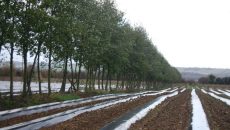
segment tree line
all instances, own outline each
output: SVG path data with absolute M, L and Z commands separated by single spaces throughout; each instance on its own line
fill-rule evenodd
M 206 77 L 201 77 L 198 81 L 199 83 L 206 84 L 226 84 L 226 85 L 230 84 L 230 77 L 215 77 L 217 76 L 210 74 L 212 75 L 210 75 Z
M 23 57 L 23 89 L 22 96 L 32 95 L 30 84 L 36 70 L 37 79 L 39 84 L 39 92 L 42 93 L 41 88 L 40 65 L 41 55 L 44 55 L 48 60 L 48 93 L 51 94 L 51 82 L 52 62 L 60 62 L 63 66 L 63 77 L 60 92 L 65 92 L 66 82 L 70 81 L 72 90 L 79 91 L 80 81 L 80 77 L 83 67 L 87 75 L 86 80 L 85 87 L 87 91 L 94 90 L 95 81 L 97 81 L 98 88 L 106 91 L 111 90 L 111 80 L 117 80 L 117 88 L 126 89 L 141 89 L 143 85 L 149 88 L 156 82 L 175 82 L 181 79 L 179 72 L 167 62 L 165 58 L 161 55 L 152 43 L 145 30 L 141 27 L 134 27 L 125 21 L 122 12 L 118 10 L 113 1 L 109 0 L 0 0 L 0 54 L 3 47 L 10 51 L 10 97 L 13 98 L 13 72 L 14 52 Z M 32 67 L 28 70 L 28 56 L 34 57 Z M 71 78 L 67 80 L 68 66 L 70 64 L 71 72 Z M 72 67 L 74 63 L 76 66 Z

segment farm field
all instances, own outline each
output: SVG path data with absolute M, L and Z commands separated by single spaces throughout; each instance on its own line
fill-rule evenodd
M 227 59 L 230 54 L 230 40 L 229 35 L 230 31 L 229 0 L 222 1 L 216 0 L 199 0 L 191 1 L 181 0 L 171 1 L 149 0 L 143 1 L 137 0 L 16 0 L 0 0 L 0 130 L 230 130 L 230 63 Z
M 45 130 L 58 129 L 76 129 L 80 130 L 91 129 L 99 129 L 103 130 L 112 129 L 118 130 L 123 129 L 129 129 L 133 130 L 140 129 L 146 129 L 151 130 L 155 129 L 174 130 L 185 130 L 189 129 L 196 130 L 230 130 L 230 99 L 229 95 L 230 93 L 228 88 L 216 87 L 190 88 L 180 87 L 175 87 L 166 89 L 158 91 L 149 91 L 126 94 L 109 94 L 79 99 L 68 101 L 51 103 L 39 105 L 21 109 L 16 109 L 5 111 L 0 111 L 0 129 L 41 129 Z

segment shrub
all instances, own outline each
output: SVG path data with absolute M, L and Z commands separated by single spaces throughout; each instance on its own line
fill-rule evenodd
M 0 76 L 4 77 L 5 76 L 10 76 L 10 66 L 4 66 L 0 68 Z M 16 73 L 16 70 L 13 64 L 13 75 L 17 74 Z

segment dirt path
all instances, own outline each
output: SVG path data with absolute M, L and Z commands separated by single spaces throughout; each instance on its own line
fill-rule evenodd
M 163 130 L 161 129 L 168 130 L 187 130 L 190 124 L 191 114 L 191 92 L 190 90 L 186 90 L 186 91 L 174 97 L 168 99 L 154 109 L 149 112 L 146 117 L 138 121 L 130 127 L 130 129 L 135 130 L 143 130 L 141 129 L 148 130 Z
M 197 93 L 202 103 L 203 107 L 208 119 L 209 125 L 212 130 L 230 130 L 230 106 L 229 106 L 222 102 L 208 95 L 201 92 L 202 91 L 197 91 Z
M 62 112 L 73 109 L 85 106 L 92 105 L 102 102 L 110 100 L 116 99 L 118 98 L 110 98 L 112 99 L 108 99 L 96 101 L 89 102 L 76 105 L 63 107 L 64 108 L 58 108 L 50 110 L 44 112 L 36 113 L 30 115 L 26 115 L 20 116 L 5 120 L 0 121 L 0 128 L 16 124 L 28 121 L 39 118 L 55 114 L 61 112 Z
M 94 130 L 99 129 L 107 124 L 120 116 L 125 113 L 135 108 L 143 105 L 160 96 L 162 95 L 158 95 L 156 96 L 147 96 L 135 99 L 128 102 L 120 103 L 111 107 L 97 110 L 95 111 L 88 112 L 81 114 L 70 120 L 64 122 L 57 125 L 51 126 L 52 127 L 43 128 L 43 130 L 63 129 L 74 130 L 72 129 L 83 130 Z M 168 93 L 163 93 L 166 94 Z

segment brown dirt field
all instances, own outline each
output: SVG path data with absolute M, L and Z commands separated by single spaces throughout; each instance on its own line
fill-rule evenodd
M 207 116 L 209 124 L 211 130 L 230 130 L 230 106 L 229 106 L 222 102 L 208 95 L 201 92 L 202 91 L 197 91 L 197 93 L 202 103 L 202 105 Z
M 23 122 L 28 121 L 39 118 L 55 114 L 61 112 L 62 112 L 73 109 L 85 106 L 92 105 L 102 102 L 114 99 L 116 98 L 114 98 L 110 99 L 102 100 L 90 102 L 77 105 L 64 107 L 62 108 L 58 108 L 54 109 L 44 112 L 36 113 L 29 115 L 20 116 L 6 120 L 0 121 L 0 128 L 16 124 Z
M 129 128 L 132 130 L 187 130 L 189 127 L 191 119 L 191 112 L 192 108 L 191 103 L 191 92 L 190 90 L 186 90 L 186 91 L 178 95 L 167 99 L 162 103 L 152 110 L 142 119 L 138 121 Z
M 161 95 L 156 95 L 158 96 L 150 96 L 142 97 L 132 100 L 128 102 L 120 103 L 111 107 L 97 110 L 95 111 L 87 112 L 79 115 L 70 120 L 66 121 L 56 125 L 44 128 L 41 129 L 44 130 L 51 130 L 55 129 L 68 130 L 97 130 L 101 128 L 115 119 L 119 117 L 123 114 L 135 108 L 143 105 L 160 96 Z
M 226 85 L 216 84 L 202 84 L 202 87 L 210 88 L 214 88 L 215 90 L 215 88 L 224 89 L 230 89 L 230 85 Z

